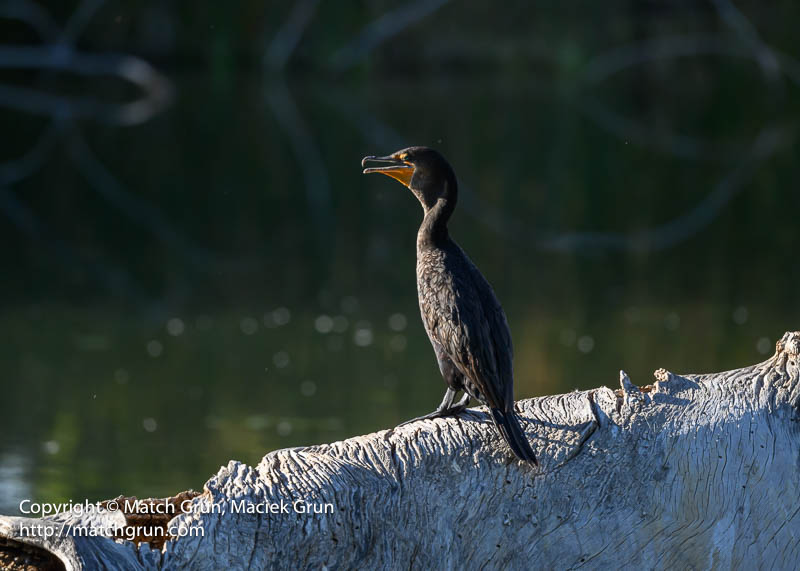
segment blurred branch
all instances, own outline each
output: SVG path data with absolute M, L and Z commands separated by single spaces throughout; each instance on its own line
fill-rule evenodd
M 76 130 L 69 146 L 69 151 L 77 166 L 96 191 L 128 218 L 149 230 L 154 235 L 170 247 L 182 253 L 192 265 L 199 266 L 209 265 L 213 260 L 209 253 L 193 245 L 183 236 L 174 230 L 162 211 L 156 206 L 127 191 L 98 159 Z
M 51 124 L 49 128 L 42 134 L 36 142 L 33 148 L 20 158 L 7 161 L 0 163 L 0 186 L 7 186 L 24 179 L 30 176 L 42 167 L 50 153 L 54 147 L 61 129 L 61 124 Z
M 596 84 L 629 67 L 656 60 L 703 55 L 722 55 L 753 59 L 753 53 L 739 46 L 734 45 L 724 38 L 708 36 L 666 36 L 616 47 L 604 52 L 590 60 L 584 67 L 581 79 L 585 84 Z
M 734 165 L 733 170 L 720 180 L 706 198 L 692 210 L 660 226 L 630 234 L 610 232 L 562 233 L 547 235 L 531 232 L 523 222 L 487 204 L 463 182 L 459 180 L 459 194 L 465 209 L 482 224 L 498 233 L 545 251 L 572 252 L 582 252 L 608 249 L 646 251 L 666 249 L 688 239 L 710 223 L 727 203 L 751 180 L 757 168 L 780 148 L 787 146 L 794 138 L 796 128 L 793 124 L 790 128 L 770 127 L 763 128 L 755 138 L 746 155 Z M 395 130 L 365 112 L 363 108 L 353 106 L 348 98 L 328 92 L 326 100 L 334 104 L 361 132 L 364 138 L 385 151 L 403 147 L 409 144 Z
M 712 36 L 666 36 L 613 48 L 595 57 L 585 65 L 581 79 L 584 83 L 595 84 L 629 67 L 656 60 L 703 55 L 717 55 L 738 57 L 752 60 L 761 66 L 765 65 L 762 61 L 763 54 L 736 44 L 732 44 L 728 39 Z M 765 46 L 778 69 L 794 83 L 800 86 L 800 64 L 793 57 Z
M 736 32 L 750 46 L 755 58 L 768 78 L 772 80 L 777 79 L 778 74 L 782 73 L 795 85 L 800 86 L 800 62 L 792 56 L 775 49 L 763 40 L 755 27 L 730 0 L 711 0 L 723 21 Z
M 48 14 L 36 4 L 25 0 L 18 0 L 0 5 L 0 17 L 17 18 L 33 26 L 46 44 L 34 46 L 0 46 L 0 68 L 47 70 L 90 76 L 117 77 L 138 87 L 143 93 L 142 97 L 127 103 L 105 103 L 92 97 L 60 95 L 25 87 L 0 85 L 0 106 L 50 117 L 53 123 L 23 157 L 0 164 L 0 211 L 25 233 L 48 244 L 62 262 L 69 267 L 86 266 L 91 274 L 114 290 L 121 289 L 139 298 L 144 297 L 123 269 L 108 269 L 108 265 L 82 260 L 82 256 L 62 240 L 50 235 L 45 225 L 37 220 L 36 214 L 5 187 L 29 177 L 41 168 L 68 124 L 74 126 L 74 120 L 88 118 L 114 125 L 133 125 L 143 123 L 162 110 L 171 99 L 173 90 L 171 82 L 143 60 L 129 55 L 84 53 L 73 46 L 98 9 L 104 4 L 103 0 L 85 0 L 72 15 L 61 33 Z M 224 263 L 203 249 L 196 246 L 175 230 L 159 208 L 125 189 L 114 176 L 98 159 L 75 128 L 68 149 L 70 156 L 94 189 L 124 215 L 148 230 L 169 247 L 179 251 L 192 266 L 207 271 L 237 271 L 251 269 L 255 263 L 245 260 Z
M 16 227 L 32 237 L 39 239 L 42 237 L 41 225 L 33 212 L 20 202 L 12 192 L 3 186 L 0 186 L 0 208 L 6 216 Z
M 108 262 L 87 261 L 85 257 L 62 240 L 52 235 L 32 210 L 23 204 L 7 187 L 31 176 L 43 166 L 59 139 L 65 132 L 65 123 L 60 121 L 53 124 L 39 138 L 33 148 L 20 158 L 0 163 L 0 211 L 19 229 L 26 234 L 47 244 L 49 248 L 64 265 L 71 268 L 82 266 L 112 291 L 120 291 L 142 301 L 145 296 L 123 268 L 110 266 Z M 125 190 L 97 158 L 75 131 L 69 147 L 70 154 L 79 168 L 97 191 L 128 217 L 145 226 L 160 239 L 186 256 L 192 265 L 207 271 L 239 271 L 251 269 L 255 262 L 244 260 L 222 263 L 209 253 L 193 245 L 173 230 L 159 209 Z
M 127 104 L 106 103 L 90 97 L 61 96 L 22 87 L 0 85 L 0 105 L 27 112 L 65 119 L 90 117 L 112 124 L 131 125 L 144 122 L 164 108 L 172 97 L 172 84 L 145 61 L 129 55 L 84 53 L 74 48 L 74 44 L 95 12 L 103 4 L 103 0 L 86 0 L 81 3 L 62 31 L 58 32 L 55 22 L 38 4 L 24 0 L 15 0 L 0 6 L 0 16 L 19 19 L 33 26 L 47 43 L 41 46 L 25 45 L 8 45 L 0 47 L 0 68 L 50 70 L 89 76 L 106 76 L 117 77 L 138 87 L 144 96 Z
M 384 14 L 366 26 L 358 36 L 345 46 L 332 55 L 331 66 L 335 71 L 343 71 L 350 68 L 365 58 L 370 51 L 379 45 L 437 10 L 450 0 L 418 0 L 418 1 Z
M 0 18 L 13 19 L 23 21 L 32 27 L 38 34 L 41 40 L 46 41 L 55 41 L 59 34 L 59 29 L 57 25 L 47 12 L 41 8 L 39 4 L 29 0 L 8 0 L 0 5 Z
M 627 118 L 608 108 L 597 99 L 590 96 L 585 96 L 576 101 L 576 107 L 587 117 L 598 126 L 608 131 L 622 140 L 635 143 L 640 146 L 657 150 L 669 155 L 684 159 L 720 159 L 728 157 L 734 152 L 737 145 L 729 143 L 705 140 L 692 136 L 653 131 Z
M 316 10 L 319 0 L 298 0 L 294 5 L 286 21 L 274 36 L 265 56 L 265 64 L 272 69 L 279 70 L 283 69 L 297 45 Z
M 130 298 L 141 300 L 145 298 L 138 285 L 134 284 L 126 270 L 121 267 L 113 265 L 106 261 L 86 260 L 84 256 L 63 241 L 52 236 L 43 223 L 39 221 L 34 212 L 21 202 L 17 198 L 11 191 L 0 184 L 0 210 L 13 225 L 27 235 L 46 244 L 53 254 L 54 259 L 68 269 L 83 268 L 100 282 L 106 286 L 108 290 L 118 295 L 122 294 Z
M 60 41 L 73 46 L 99 8 L 105 3 L 104 0 L 83 0 L 78 6 L 65 25 L 60 36 Z
M 172 97 L 172 87 L 170 82 L 145 61 L 131 56 L 123 55 L 82 53 L 62 44 L 43 46 L 0 46 L 0 68 L 23 69 L 27 68 L 56 70 L 90 76 L 116 76 L 137 86 L 143 91 L 144 96 L 132 102 L 119 104 L 102 102 L 90 97 L 61 96 L 21 87 L 0 86 L 0 105 L 32 113 L 62 118 L 78 118 L 91 117 L 110 124 L 131 125 L 142 123 L 163 109 Z
M 596 84 L 630 67 L 657 60 L 704 55 L 717 55 L 737 57 L 752 60 L 764 66 L 758 51 L 733 44 L 724 38 L 705 36 L 674 36 L 653 39 L 614 48 L 595 57 L 585 65 L 581 79 L 586 84 Z M 590 96 L 584 96 L 578 99 L 578 109 L 597 124 L 624 140 L 634 142 L 642 146 L 653 148 L 680 158 L 693 159 L 722 159 L 731 155 L 739 145 L 702 140 L 696 137 L 666 133 L 655 133 L 607 108 L 598 100 Z M 780 64 L 774 64 L 793 81 L 800 79 L 800 65 L 787 55 L 774 56 L 772 51 L 765 47 L 769 52 L 773 62 L 777 62 L 776 57 L 780 57 Z M 749 45 L 753 45 L 756 40 L 750 40 Z M 719 0 L 723 3 L 728 0 Z
M 772 81 L 778 79 L 780 72 L 780 67 L 776 57 L 769 46 L 763 42 L 754 26 L 736 7 L 730 0 L 711 0 L 721 19 L 738 34 L 741 39 L 751 48 L 755 58 L 767 78 Z
M 266 95 L 267 101 L 276 119 L 285 132 L 304 178 L 308 203 L 315 222 L 314 227 L 322 243 L 326 243 L 327 231 L 330 227 L 331 211 L 331 190 L 327 168 L 312 134 L 292 98 L 291 93 L 282 79 L 277 79 L 268 83 L 266 87 Z
M 697 233 L 717 217 L 722 208 L 751 180 L 758 167 L 778 149 L 794 136 L 793 130 L 777 127 L 766 127 L 759 133 L 747 155 L 740 160 L 728 174 L 719 181 L 703 201 L 686 213 L 660 226 L 629 234 L 610 232 L 563 233 L 539 240 L 539 246 L 545 250 L 556 251 L 580 251 L 610 249 L 637 251 L 652 251 L 665 249 L 684 241 Z

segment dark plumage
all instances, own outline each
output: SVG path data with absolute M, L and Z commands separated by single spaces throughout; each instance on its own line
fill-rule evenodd
M 423 322 L 434 349 L 441 373 L 448 387 L 441 404 L 434 412 L 419 419 L 432 418 L 456 414 L 466 408 L 471 396 L 489 407 L 493 421 L 517 457 L 536 464 L 535 456 L 520 426 L 514 409 L 512 360 L 513 354 L 511 336 L 505 315 L 490 285 L 465 253 L 449 236 L 447 224 L 457 202 L 457 181 L 451 166 L 437 151 L 424 147 L 409 147 L 385 157 L 366 157 L 361 163 L 380 161 L 389 164 L 379 167 L 365 168 L 363 173 L 378 172 L 395 178 L 408 187 L 422 204 L 424 217 L 417 236 L 417 281 L 419 302 Z M 464 396 L 454 404 L 458 391 L 464 391 Z

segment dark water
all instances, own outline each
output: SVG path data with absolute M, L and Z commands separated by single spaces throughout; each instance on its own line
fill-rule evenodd
M 0 257 L 1 286 L 0 512 L 15 513 L 19 500 L 103 499 L 120 494 L 159 497 L 201 484 L 231 458 L 253 463 L 275 448 L 327 442 L 385 428 L 435 408 L 444 389 L 416 308 L 414 245 L 421 209 L 407 190 L 388 178 L 361 176 L 359 159 L 410 144 L 435 145 L 449 157 L 464 188 L 451 232 L 487 276 L 507 311 L 515 345 L 516 396 L 521 398 L 617 383 L 619 369 L 625 369 L 637 384 L 647 384 L 655 367 L 690 373 L 729 369 L 761 361 L 784 331 L 799 328 L 797 243 L 798 239 L 797 85 L 785 77 L 771 77 L 753 58 L 703 53 L 626 66 L 588 56 L 574 63 L 566 47 L 555 72 L 542 79 L 511 64 L 500 69 L 437 69 L 324 80 L 306 73 L 289 80 L 252 70 L 164 70 L 176 92 L 171 103 L 144 122 L 126 127 L 88 117 L 58 120 L 49 112 L 28 113 L 14 102 L 3 109 Z M 130 88 L 112 80 L 8 75 L 10 85 L 34 85 L 61 98 L 70 90 L 120 102 L 131 96 Z

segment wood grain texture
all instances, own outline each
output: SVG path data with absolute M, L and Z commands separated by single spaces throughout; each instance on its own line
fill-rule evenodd
M 456 418 L 431 420 L 330 444 L 271 452 L 255 467 L 231 461 L 206 483 L 202 494 L 190 500 L 191 511 L 170 521 L 177 533 L 202 527 L 203 537 L 177 537 L 166 542 L 161 551 L 108 537 L 55 537 L 47 540 L 21 537 L 20 526 L 33 521 L 54 525 L 54 517 L 42 521 L 0 516 L 0 552 L 23 545 L 56 555 L 66 569 L 92 569 L 99 565 L 128 569 L 323 568 L 589 568 L 797 569 L 800 565 L 800 392 L 799 374 L 800 332 L 784 334 L 773 357 L 752 367 L 706 375 L 677 375 L 659 368 L 654 385 L 640 390 L 621 372 L 620 389 L 602 388 L 522 401 L 517 404 L 540 465 L 537 469 L 512 457 L 481 407 Z M 246 505 L 287 504 L 289 513 L 232 513 L 236 501 Z M 297 513 L 291 504 L 298 501 L 304 506 L 332 506 L 333 513 Z

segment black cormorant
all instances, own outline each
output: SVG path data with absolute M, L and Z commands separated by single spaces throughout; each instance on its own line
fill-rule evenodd
M 536 464 L 536 458 L 521 428 L 514 409 L 512 358 L 513 354 L 511 336 L 505 315 L 488 282 L 459 246 L 450 238 L 447 225 L 457 202 L 457 183 L 454 171 L 441 154 L 427 147 L 409 147 L 384 157 L 367 156 L 362 161 L 362 168 L 369 162 L 383 162 L 384 166 L 364 168 L 363 173 L 381 173 L 400 181 L 412 191 L 423 207 L 424 217 L 417 236 L 417 281 L 419 302 L 423 323 L 434 349 L 447 389 L 441 404 L 434 412 L 414 420 L 441 417 L 460 413 L 473 397 L 489 407 L 493 421 L 516 456 L 522 460 Z M 465 395 L 454 404 L 457 393 L 463 390 Z

